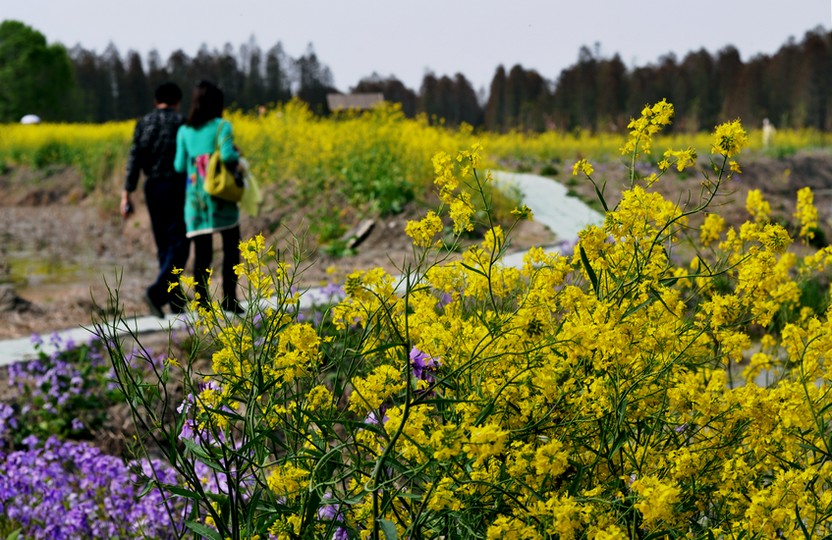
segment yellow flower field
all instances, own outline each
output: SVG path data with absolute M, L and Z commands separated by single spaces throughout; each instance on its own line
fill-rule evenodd
M 428 124 L 427 118 L 406 119 L 397 106 L 389 105 L 364 114 L 346 113 L 330 118 L 317 117 L 302 103 L 295 100 L 261 116 L 232 113 L 228 114 L 240 146 L 254 167 L 256 176 L 264 183 L 293 182 L 302 191 L 313 193 L 322 187 L 340 190 L 355 201 L 374 203 L 383 212 L 397 211 L 414 194 L 430 188 L 432 181 L 430 159 L 439 149 L 451 154 L 478 142 L 488 151 L 483 156 L 485 167 L 504 162 L 535 164 L 568 161 L 590 156 L 597 160 L 618 159 L 620 134 L 562 133 L 475 133 L 467 126 L 454 130 Z M 89 189 L 118 171 L 126 158 L 134 122 L 120 122 L 99 125 L 79 124 L 4 125 L 0 131 L 0 164 L 22 164 L 41 167 L 54 163 L 79 166 Z M 775 153 L 816 146 L 828 146 L 831 142 L 821 134 L 810 130 L 794 131 L 783 130 L 777 133 Z M 707 155 L 711 145 L 709 135 L 703 134 L 657 137 L 655 145 L 662 148 L 692 148 L 700 155 Z M 757 130 L 749 134 L 749 149 L 762 150 L 762 134 Z

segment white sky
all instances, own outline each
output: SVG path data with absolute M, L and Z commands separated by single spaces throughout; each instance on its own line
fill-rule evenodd
M 111 40 L 123 55 L 132 48 L 143 56 L 156 47 L 164 60 L 179 47 L 192 58 L 204 42 L 212 49 L 231 43 L 236 49 L 253 35 L 263 51 L 280 41 L 287 55 L 297 59 L 311 42 L 320 61 L 332 70 L 336 87 L 344 91 L 372 73 L 395 76 L 417 92 L 423 76 L 429 69 L 439 76 L 462 72 L 477 89 L 487 88 L 499 63 L 509 70 L 515 63 L 537 71 L 548 80 L 555 80 L 561 70 L 576 62 L 579 48 L 599 43 L 602 56 L 609 57 L 617 52 L 629 67 L 655 62 L 663 53 L 674 52 L 681 60 L 686 53 L 703 47 L 712 54 L 728 44 L 736 46 L 745 62 L 756 54 L 774 54 L 791 36 L 800 42 L 805 32 L 818 26 L 832 30 L 832 0 L 439 0 L 228 0 L 220 2 L 212 0 L 0 0 L 0 17 L 19 20 L 42 32 L 49 42 L 60 42 L 70 48 L 77 44 L 101 53 Z

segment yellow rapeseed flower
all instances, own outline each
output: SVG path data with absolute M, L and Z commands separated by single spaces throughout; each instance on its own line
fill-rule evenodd
M 663 99 L 652 106 L 646 105 L 643 109 L 639 119 L 631 119 L 627 127 L 631 131 L 627 142 L 621 149 L 621 155 L 627 155 L 632 154 L 635 156 L 639 154 L 649 154 L 651 150 L 653 138 L 663 127 L 669 124 L 674 114 L 674 106 Z
M 587 176 L 591 176 L 594 171 L 593 166 L 585 159 L 580 159 L 579 161 L 575 162 L 572 168 L 572 175 L 575 176 L 580 172 Z
M 676 167 L 679 172 L 681 172 L 690 167 L 696 165 L 697 153 L 694 148 L 689 147 L 684 150 L 676 150 L 668 149 L 664 154 L 664 158 L 665 166 L 659 168 L 665 169 L 669 168 L 670 164 L 669 158 L 675 158 L 676 162 Z
M 441 232 L 443 228 L 442 221 L 434 211 L 430 211 L 421 221 L 408 221 L 405 230 L 406 234 L 413 239 L 415 245 L 419 247 L 426 248 L 432 245 L 437 234 Z
M 814 232 L 818 226 L 818 212 L 813 203 L 814 197 L 811 188 L 807 187 L 802 187 L 797 194 L 797 201 L 794 216 L 799 222 L 801 226 L 799 236 L 807 240 L 812 240 L 814 237 Z
M 725 230 L 726 222 L 722 216 L 710 212 L 706 217 L 700 229 L 700 241 L 703 247 L 709 247 L 715 242 L 719 240 L 721 233 Z
M 642 515 L 646 524 L 651 526 L 663 522 L 671 522 L 675 515 L 674 505 L 679 501 L 681 491 L 677 486 L 654 477 L 647 477 L 636 479 L 630 488 L 639 495 L 638 500 L 634 506 Z
M 738 119 L 733 121 L 724 123 L 717 126 L 713 134 L 712 149 L 712 153 L 724 155 L 726 157 L 731 157 L 737 154 L 744 148 L 748 146 L 749 142 L 748 136 Z
M 770 220 L 771 210 L 770 204 L 764 199 L 760 189 L 753 189 L 748 192 L 746 200 L 746 208 L 749 213 L 756 223 L 766 223 Z

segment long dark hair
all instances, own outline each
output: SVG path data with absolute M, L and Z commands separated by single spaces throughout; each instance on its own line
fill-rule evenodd
M 193 91 L 191 104 L 186 124 L 197 129 L 214 118 L 221 118 L 224 107 L 224 95 L 221 89 L 213 83 L 206 80 L 201 80 L 195 87 Z

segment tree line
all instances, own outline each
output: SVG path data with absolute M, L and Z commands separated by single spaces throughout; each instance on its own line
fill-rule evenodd
M 454 126 L 466 123 L 476 128 L 502 132 L 560 130 L 618 131 L 646 104 L 665 98 L 674 103 L 677 113 L 673 129 L 688 131 L 709 129 L 719 122 L 739 117 L 748 125 L 759 125 L 765 117 L 780 127 L 832 129 L 832 33 L 819 28 L 807 32 L 800 42 L 790 38 L 774 55 L 758 55 L 743 63 L 737 48 L 728 46 L 713 54 L 703 49 L 686 54 L 682 60 L 669 53 L 650 65 L 628 68 L 617 54 L 607 58 L 600 54 L 598 46 L 581 48 L 576 62 L 550 81 L 533 69 L 497 66 L 488 90 L 477 91 L 461 72 L 451 76 L 426 73 L 418 90 L 410 89 L 396 78 L 373 75 L 364 78 L 346 92 L 380 92 L 387 101 L 400 103 L 405 116 L 424 114 L 433 122 Z M 201 48 L 193 58 L 178 49 L 165 60 L 154 50 L 144 58 L 132 49 L 123 56 L 112 43 L 100 54 L 77 46 L 67 51 L 61 45 L 49 45 L 39 32 L 15 20 L 0 23 L 0 121 L 15 121 L 27 113 L 40 114 L 45 120 L 98 122 L 136 118 L 147 112 L 155 86 L 170 79 L 187 91 L 196 80 L 209 78 L 223 87 L 228 105 L 246 111 L 282 103 L 294 98 L 307 102 L 315 113 L 328 114 L 326 95 L 337 92 L 330 69 L 318 59 L 311 44 L 300 58 L 289 57 L 279 43 L 263 51 L 254 38 L 236 48 L 227 43 L 222 49 Z

